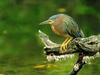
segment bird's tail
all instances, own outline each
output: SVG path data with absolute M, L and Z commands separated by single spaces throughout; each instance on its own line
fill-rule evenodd
M 80 29 L 81 37 L 85 37 L 85 36 L 84 32 Z

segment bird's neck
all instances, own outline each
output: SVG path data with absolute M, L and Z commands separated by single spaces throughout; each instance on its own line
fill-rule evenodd
M 54 33 L 58 35 L 59 35 L 61 34 L 57 31 L 58 29 L 54 26 L 52 24 L 51 28 Z

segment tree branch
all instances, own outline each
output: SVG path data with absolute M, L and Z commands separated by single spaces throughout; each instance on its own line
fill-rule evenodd
M 72 70 L 69 74 L 70 75 L 76 75 L 81 69 L 85 63 L 86 62 L 82 62 L 84 54 L 83 53 L 79 53 L 79 56 L 77 61 L 74 66 Z
M 69 75 L 76 75 L 81 69 L 84 64 L 87 63 L 85 59 L 86 56 L 94 56 L 95 57 L 98 52 L 99 54 L 100 50 L 100 35 L 94 35 L 89 37 L 83 38 L 77 38 L 73 40 L 72 41 L 68 46 L 68 47 L 62 54 L 60 51 L 60 45 L 62 44 L 59 44 L 52 42 L 46 34 L 39 30 L 39 36 L 42 41 L 44 44 L 45 45 L 44 50 L 47 56 L 48 61 L 54 60 L 58 60 L 57 59 L 55 56 L 61 55 L 65 55 L 77 53 L 79 54 L 78 59 Z

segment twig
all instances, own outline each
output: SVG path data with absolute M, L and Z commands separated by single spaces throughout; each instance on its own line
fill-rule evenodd
M 72 70 L 69 74 L 70 75 L 76 75 L 81 69 L 85 63 L 86 62 L 82 62 L 84 54 L 82 53 L 80 53 L 77 61 Z

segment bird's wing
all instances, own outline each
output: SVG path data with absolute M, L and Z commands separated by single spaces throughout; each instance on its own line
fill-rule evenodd
M 70 16 L 68 19 L 68 16 L 66 20 L 65 18 L 64 24 L 65 22 L 66 31 L 68 34 L 74 37 L 83 37 L 84 35 L 83 31 L 79 29 L 78 25 Z

